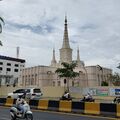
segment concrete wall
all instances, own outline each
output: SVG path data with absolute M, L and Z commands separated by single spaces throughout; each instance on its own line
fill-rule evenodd
M 43 92 L 43 97 L 60 97 L 64 92 L 64 87 L 45 87 L 41 88 L 42 94 Z M 12 92 L 17 89 L 21 88 L 23 87 L 9 87 L 4 86 L 0 87 L 0 96 L 7 96 L 8 93 Z
M 100 97 L 100 98 L 103 97 L 114 96 L 112 97 L 116 96 L 113 92 L 113 90 L 117 88 L 120 92 L 120 88 L 118 87 L 111 87 L 113 88 L 109 87 L 111 88 L 107 87 L 103 87 L 89 88 L 84 88 L 76 87 L 78 88 L 72 87 L 70 87 L 70 92 L 72 97 L 79 98 L 80 98 L 84 95 L 88 93 L 86 92 L 90 92 L 92 95 Z M 63 87 L 43 87 L 42 89 L 41 87 L 42 94 L 43 92 L 43 97 L 61 97 L 63 94 L 65 90 L 65 88 Z M 4 86 L 0 87 L 0 96 L 7 96 L 8 93 L 12 92 L 17 89 L 18 89 L 23 87 L 7 87 L 5 86 L 3 87 Z M 97 92 L 94 91 L 97 89 Z

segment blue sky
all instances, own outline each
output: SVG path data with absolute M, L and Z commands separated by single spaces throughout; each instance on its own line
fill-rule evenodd
M 3 28 L 3 33 L 0 37 L 3 41 L 4 46 L 0 48 L 0 54 L 13 57 L 16 57 L 16 47 L 19 46 L 20 48 L 20 58 L 26 59 L 26 66 L 49 65 L 51 61 L 52 57 L 52 50 L 55 46 L 56 54 L 56 58 L 59 62 L 59 50 L 62 46 L 64 27 L 64 19 L 65 13 L 67 13 L 68 23 L 68 31 L 69 35 L 70 45 L 73 50 L 73 59 L 76 59 L 76 54 L 77 48 L 79 45 L 80 53 L 80 59 L 84 61 L 86 66 L 95 65 L 99 64 L 99 65 L 113 69 L 115 71 L 120 71 L 116 67 L 120 61 L 120 17 L 119 13 L 120 9 L 120 0 L 4 0 L 0 2 L 0 14 L 4 19 L 6 24 Z

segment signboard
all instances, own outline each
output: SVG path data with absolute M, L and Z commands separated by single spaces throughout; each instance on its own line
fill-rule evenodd
M 92 95 L 96 95 L 96 88 L 89 88 L 90 94 Z
M 97 88 L 96 91 L 96 95 L 101 96 L 108 96 L 109 92 L 108 88 Z
M 110 88 L 110 96 L 120 96 L 120 88 Z
M 115 95 L 119 95 L 120 97 L 120 89 L 115 89 Z

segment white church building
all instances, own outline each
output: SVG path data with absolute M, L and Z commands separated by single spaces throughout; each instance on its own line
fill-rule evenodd
M 19 85 L 25 87 L 35 86 L 39 87 L 50 86 L 66 86 L 65 82 L 64 84 L 64 79 L 58 77 L 56 73 L 55 74 L 56 69 L 61 67 L 61 63 L 63 62 L 67 62 L 69 63 L 76 59 L 72 59 L 72 51 L 73 51 L 71 47 L 70 48 L 68 33 L 67 23 L 67 19 L 65 16 L 64 32 L 62 48 L 59 50 L 60 54 L 60 60 L 58 61 L 56 61 L 55 55 L 55 51 L 53 48 L 53 54 L 50 66 L 45 66 L 41 65 L 39 66 L 35 66 L 23 69 L 20 78 Z M 80 76 L 75 78 L 74 80 L 70 80 L 69 83 L 70 86 L 83 87 L 87 87 L 87 86 L 91 87 L 96 86 L 100 86 L 102 81 L 106 81 L 109 82 L 108 79 L 110 74 L 112 74 L 112 70 L 107 68 L 102 67 L 98 65 L 94 66 L 85 66 L 84 62 L 82 60 L 81 62 L 79 50 L 78 48 L 76 52 L 77 56 L 76 60 L 78 64 L 74 71 L 76 71 L 80 73 Z

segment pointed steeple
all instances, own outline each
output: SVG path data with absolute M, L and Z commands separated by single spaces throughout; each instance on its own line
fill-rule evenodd
M 51 66 L 56 66 L 56 62 L 57 64 L 55 57 L 55 49 L 53 49 L 53 55 L 51 63 Z
M 66 62 L 70 63 L 72 60 L 72 49 L 70 48 L 68 35 L 67 22 L 67 16 L 65 16 L 65 20 L 64 29 L 64 34 L 62 48 L 60 50 L 60 63 L 65 62 Z
M 65 21 L 64 28 L 64 32 L 63 43 L 62 48 L 70 48 L 69 41 L 68 34 L 67 21 L 67 16 L 65 16 Z
M 77 53 L 77 61 L 80 62 L 80 57 L 79 52 L 79 48 L 78 46 Z
M 77 66 L 80 67 L 84 67 L 84 64 L 80 59 L 79 47 L 78 46 L 77 53 Z

